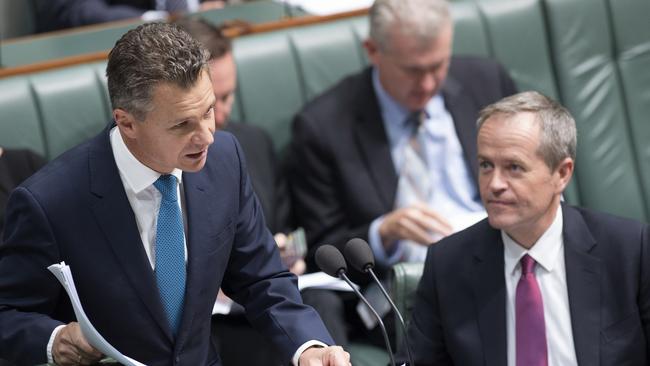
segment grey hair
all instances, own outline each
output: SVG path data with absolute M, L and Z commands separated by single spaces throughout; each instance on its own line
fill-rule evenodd
M 405 36 L 413 37 L 421 44 L 425 46 L 438 36 L 444 26 L 451 23 L 451 18 L 447 0 L 375 0 L 369 11 L 369 17 L 370 27 L 369 36 L 378 46 L 380 50 L 385 51 L 389 48 L 391 34 L 396 27 Z
M 577 134 L 575 121 L 567 109 L 555 101 L 538 92 L 530 91 L 516 94 L 503 99 L 482 109 L 477 122 L 479 131 L 487 120 L 497 115 L 509 117 L 519 113 L 527 112 L 534 113 L 540 127 L 541 135 L 538 152 L 548 167 L 554 170 L 558 167 L 562 160 L 568 157 L 575 161 L 576 157 Z
M 178 26 L 166 23 L 147 23 L 128 31 L 116 43 L 109 56 L 106 72 L 110 98 L 113 109 L 120 108 L 134 115 L 136 119 L 143 120 L 153 107 L 151 101 L 154 87 L 161 83 L 169 83 L 185 89 L 195 85 L 203 70 L 208 70 L 207 63 L 209 56 L 207 51 L 195 40 Z

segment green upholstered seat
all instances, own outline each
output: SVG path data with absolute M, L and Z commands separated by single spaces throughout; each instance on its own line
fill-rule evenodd
M 424 263 L 399 263 L 393 266 L 391 273 L 391 295 L 407 326 L 410 321 L 412 311 L 414 306 L 415 293 L 423 271 Z M 399 320 L 395 314 L 396 338 L 396 343 L 398 351 L 403 345 L 404 337 L 399 326 Z
M 0 79 L 0 146 L 11 148 L 28 148 L 43 155 L 46 153 L 46 147 L 40 114 L 33 96 L 30 84 L 27 78 L 21 77 L 12 77 L 14 78 Z
M 608 8 L 605 0 L 546 0 L 545 4 L 554 65 L 556 70 L 560 96 L 564 105 L 571 111 L 576 120 L 579 138 L 576 173 L 578 181 L 581 204 L 591 208 L 646 221 L 648 217 L 643 197 L 639 173 L 636 168 L 634 153 L 628 129 L 628 118 L 616 61 L 613 54 L 614 42 L 608 16 Z
M 33 34 L 35 30 L 35 16 L 31 0 L 24 0 L 20 1 L 12 0 L 0 0 L 0 40 Z
M 489 56 L 490 52 L 489 40 L 485 31 L 485 27 L 478 8 L 475 2 L 470 0 L 465 0 L 454 2 L 451 7 L 451 12 L 454 23 L 454 34 L 453 53 L 459 55 L 466 55 Z
M 637 167 L 641 180 L 646 207 L 646 212 L 650 212 L 650 71 L 650 1 L 644 0 L 609 0 L 609 6 L 613 29 L 613 34 L 616 46 L 614 50 L 620 76 L 625 107 L 629 120 Z
M 346 20 L 296 29 L 289 34 L 295 52 L 302 77 L 305 97 L 311 99 L 331 86 L 343 77 L 360 70 L 365 65 L 360 52 L 353 52 L 360 49 L 352 24 Z
M 109 50 L 113 47 L 117 39 L 129 29 L 134 28 L 143 22 L 136 21 L 127 25 L 120 24 L 103 28 L 94 28 L 54 34 L 54 35 L 43 36 L 8 42 L 1 45 L 2 63 L 5 67 L 22 65 L 58 59 L 71 56 Z
M 251 23 L 258 23 L 276 21 L 288 16 L 292 7 L 276 1 L 264 0 L 230 5 L 220 9 L 216 9 L 198 13 L 199 16 L 211 23 L 217 25 L 229 20 L 239 20 Z
M 92 65 L 85 65 L 33 75 L 30 79 L 43 124 L 44 137 L 47 142 L 47 156 L 50 160 L 66 150 L 97 134 L 109 123 L 111 116 L 110 110 L 106 102 L 104 85 Z
M 238 67 L 238 92 L 241 108 L 241 120 L 261 126 L 269 132 L 277 149 L 283 147 L 288 143 L 290 136 L 290 123 L 293 116 L 305 102 L 301 77 L 286 30 L 268 33 L 241 37 L 236 39 L 233 45 L 233 51 Z

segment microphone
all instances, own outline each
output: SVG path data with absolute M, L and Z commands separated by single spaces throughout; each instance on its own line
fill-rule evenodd
M 371 311 L 377 319 L 383 335 L 386 347 L 390 357 L 391 365 L 396 365 L 388 334 L 381 318 L 367 300 L 356 288 L 346 275 L 347 267 L 346 261 L 340 251 L 335 247 L 331 245 L 322 245 L 315 251 L 315 261 L 319 268 L 328 275 L 342 279 L 350 286 L 355 293 Z
M 397 316 L 403 332 L 410 366 L 415 366 L 415 364 L 412 357 L 410 343 L 408 338 L 408 334 L 405 323 L 401 314 L 389 295 L 377 277 L 373 270 L 374 266 L 374 256 L 371 248 L 365 240 L 358 238 L 353 238 L 348 241 L 344 249 L 345 256 L 354 268 L 362 272 L 365 272 L 369 274 L 380 289 L 382 293 L 389 303 L 391 307 Z

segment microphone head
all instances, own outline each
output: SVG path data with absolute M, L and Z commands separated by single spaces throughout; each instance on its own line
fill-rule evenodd
M 344 258 L 340 251 L 335 247 L 331 245 L 322 245 L 316 250 L 315 255 L 315 261 L 318 267 L 324 272 L 331 276 L 339 278 L 339 273 L 347 271 L 347 266 Z
M 374 268 L 375 261 L 373 253 L 369 245 L 365 240 L 358 238 L 353 238 L 348 241 L 344 249 L 345 256 L 351 265 L 356 269 L 362 272 L 366 272 L 368 268 Z

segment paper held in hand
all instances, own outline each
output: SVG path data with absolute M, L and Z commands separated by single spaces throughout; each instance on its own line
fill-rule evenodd
M 59 264 L 54 264 L 48 267 L 48 268 L 60 282 L 70 297 L 74 312 L 82 332 L 90 344 L 105 355 L 126 366 L 145 366 L 145 365 L 122 354 L 104 339 L 94 327 L 87 317 L 83 309 L 75 287 L 74 281 L 69 266 L 62 262 Z

